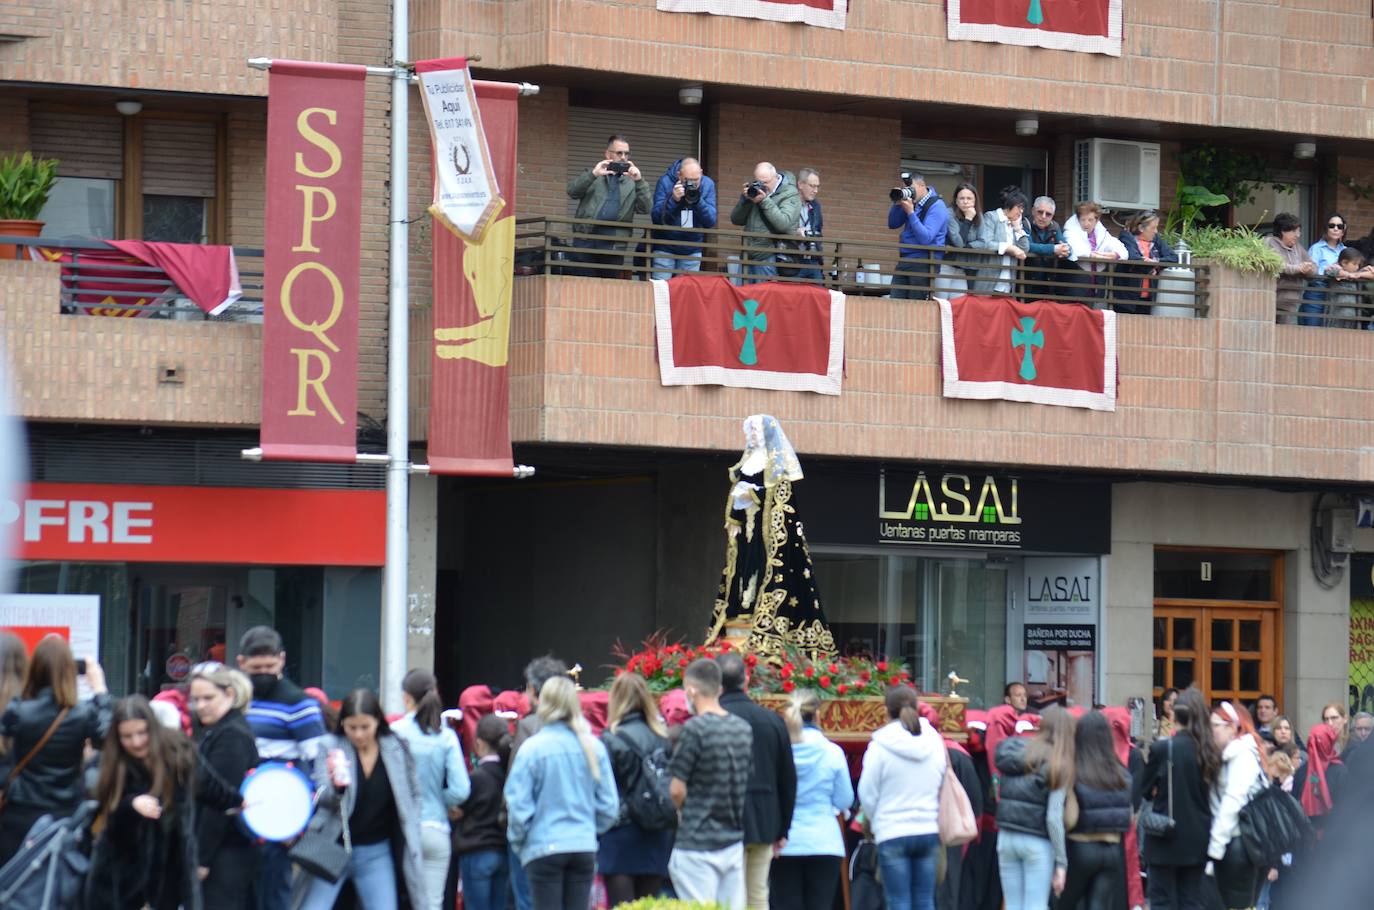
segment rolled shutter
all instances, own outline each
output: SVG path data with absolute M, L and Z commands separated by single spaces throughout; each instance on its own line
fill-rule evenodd
M 213 123 L 200 121 L 147 119 L 143 125 L 142 149 L 143 159 L 143 194 L 214 198 L 216 185 L 216 128 Z
M 119 116 L 105 116 L 63 112 L 52 112 L 36 109 L 30 114 L 30 146 L 37 157 L 59 159 L 58 172 L 59 176 L 119 180 L 123 178 L 123 118 Z
M 700 157 L 700 125 L 697 117 L 691 116 L 571 107 L 568 118 L 568 180 L 603 159 L 609 135 L 618 134 L 625 136 L 630 145 L 630 156 L 652 188 L 673 163 L 683 157 Z M 636 214 L 636 222 L 647 224 L 651 221 L 649 214 Z M 576 200 L 570 200 L 569 214 L 576 210 Z
M 990 145 L 984 144 L 908 138 L 904 138 L 901 143 L 903 160 L 914 161 L 945 162 L 962 165 L 984 165 L 1041 169 L 1046 167 L 1047 153 L 1044 149 L 1031 147 Z

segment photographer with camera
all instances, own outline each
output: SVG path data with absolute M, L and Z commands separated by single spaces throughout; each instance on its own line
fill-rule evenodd
M 636 212 L 651 213 L 652 197 L 649 186 L 629 157 L 629 144 L 625 138 L 617 134 L 609 137 L 604 159 L 570 180 L 567 186 L 567 194 L 578 201 L 575 218 L 631 224 Z M 628 238 L 631 228 L 606 225 L 573 225 L 573 233 L 586 236 L 575 236 L 572 245 L 580 250 L 611 250 L 615 253 L 573 252 L 568 257 L 573 261 L 587 264 L 590 268 L 563 268 L 563 274 L 591 277 L 616 278 L 624 264 L 624 242 L 591 237 Z
M 817 198 L 820 190 L 820 175 L 813 167 L 803 167 L 798 171 L 797 184 L 800 201 L 799 223 L 795 233 L 801 239 L 790 244 L 797 252 L 789 257 L 796 265 L 787 268 L 779 267 L 779 274 L 809 281 L 822 282 L 822 259 L 817 255 L 804 255 L 818 253 L 823 249 L 819 239 L 823 231 L 823 218 L 821 206 Z
M 923 175 L 903 172 L 901 176 L 901 185 L 890 190 L 891 205 L 888 218 L 888 228 L 900 231 L 901 257 L 894 274 L 890 296 L 894 299 L 926 299 L 929 295 L 933 271 L 944 254 L 914 247 L 945 247 L 949 218 L 948 209 L 936 190 L 928 186 Z
M 775 234 L 795 235 L 799 224 L 801 203 L 794 178 L 786 172 L 779 172 L 770 162 L 760 162 L 755 168 L 753 182 L 744 185 L 742 194 L 731 214 L 731 223 L 744 227 L 744 246 L 748 247 L 745 284 L 766 281 L 777 276 L 777 248 L 780 241 L 768 236 L 747 236 Z
M 655 243 L 652 247 L 652 279 L 667 280 L 683 272 L 700 271 L 703 235 L 688 228 L 715 228 L 717 221 L 717 200 L 715 182 L 704 174 L 698 159 L 687 157 L 677 161 L 659 178 L 654 195 L 652 218 L 654 224 L 668 226 L 671 230 L 653 230 L 654 241 L 677 241 L 671 244 Z

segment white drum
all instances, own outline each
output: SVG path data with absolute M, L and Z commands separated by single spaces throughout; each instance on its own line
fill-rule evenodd
M 240 816 L 245 826 L 253 836 L 265 841 L 282 842 L 291 840 L 303 832 L 314 811 L 314 788 L 309 778 L 291 763 L 265 762 L 249 772 L 239 789 L 245 804 Z

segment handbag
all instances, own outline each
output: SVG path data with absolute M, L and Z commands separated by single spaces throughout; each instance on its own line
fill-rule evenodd
M 34 746 L 10 771 L 4 781 L 3 789 L 0 789 L 0 814 L 3 814 L 4 809 L 7 804 L 9 788 L 13 781 L 42 750 L 46 745 L 69 713 L 70 708 L 63 707 L 40 739 Z
M 978 834 L 977 820 L 974 816 L 969 798 L 966 792 L 947 763 L 941 787 L 938 811 L 938 829 L 941 843 L 947 847 L 963 845 L 974 840 Z
M 288 851 L 289 858 L 307 872 L 332 884 L 337 883 L 343 876 L 351 856 L 352 849 L 350 828 L 347 816 L 340 805 L 339 815 L 342 825 L 343 844 L 318 830 L 308 830 Z
M 1168 810 L 1167 814 L 1162 814 L 1153 809 L 1152 804 L 1143 808 L 1140 814 L 1139 823 L 1140 827 L 1146 834 L 1158 837 L 1167 837 L 1173 834 L 1176 824 L 1173 803 L 1174 790 L 1172 781 L 1173 761 L 1173 737 L 1167 739 L 1167 802 Z
M 1249 862 L 1257 867 L 1266 868 L 1278 866 L 1284 854 L 1297 852 L 1312 836 L 1312 827 L 1302 808 L 1294 798 L 1276 783 L 1260 788 L 1240 811 L 1237 837 Z

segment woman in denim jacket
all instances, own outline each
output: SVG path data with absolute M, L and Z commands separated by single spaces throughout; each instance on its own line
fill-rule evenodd
M 457 735 L 444 724 L 442 703 L 437 690 L 437 681 L 432 673 L 417 669 L 409 672 L 402 681 L 403 697 L 407 713 L 391 729 L 407 743 L 415 763 L 421 802 L 420 828 L 421 850 L 429 910 L 441 910 L 452 852 L 449 811 L 464 803 L 470 792 L 470 783 Z
M 537 712 L 544 725 L 517 752 L 504 788 L 507 807 L 509 840 L 529 878 L 534 906 L 542 910 L 586 910 L 594 877 L 598 837 L 616 822 L 620 806 L 614 775 L 605 746 L 591 735 L 572 680 L 562 675 L 547 680 L 540 691 Z

